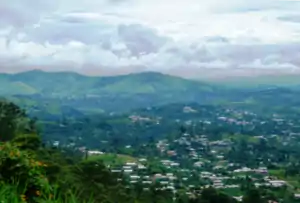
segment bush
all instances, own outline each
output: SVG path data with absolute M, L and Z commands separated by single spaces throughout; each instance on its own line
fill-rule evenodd
M 33 155 L 26 151 L 22 151 L 14 145 L 10 143 L 2 143 L 0 146 L 0 180 L 2 184 L 11 185 L 15 185 L 19 186 L 15 188 L 19 194 L 24 195 L 24 197 L 32 199 L 41 196 L 42 193 L 49 190 L 49 184 L 47 179 L 44 175 L 44 168 L 46 165 L 41 162 L 37 161 Z

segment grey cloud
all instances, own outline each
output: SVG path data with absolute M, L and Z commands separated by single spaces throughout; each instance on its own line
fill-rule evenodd
M 25 37 L 18 42 L 31 42 L 44 45 L 47 49 L 48 44 L 62 47 L 57 52 L 51 55 L 31 57 L 28 56 L 0 58 L 0 62 L 7 67 L 18 69 L 23 66 L 29 67 L 39 66 L 47 68 L 81 70 L 89 71 L 94 73 L 102 71 L 105 69 L 109 72 L 124 72 L 129 71 L 152 70 L 183 73 L 191 75 L 202 71 L 206 72 L 216 70 L 235 70 L 246 69 L 250 70 L 265 69 L 271 70 L 280 68 L 285 69 L 296 68 L 300 66 L 300 44 L 240 45 L 233 44 L 232 40 L 222 36 L 218 36 L 206 37 L 196 42 L 177 42 L 168 37 L 162 36 L 155 30 L 139 24 L 126 24 L 118 22 L 111 23 L 101 16 L 98 18 L 86 17 L 72 13 L 52 16 L 47 13 L 51 9 L 55 8 L 55 4 L 50 4 L 49 10 L 40 4 L 33 3 L 42 1 L 26 0 L 27 5 L 18 5 L 16 0 L 8 0 L 14 3 L 8 6 L 0 2 L 0 27 L 10 25 L 17 27 L 25 27 L 19 32 L 24 32 Z M 68 44 L 73 41 L 78 41 L 82 43 L 82 47 L 72 47 Z M 11 32 L 16 34 L 11 35 L 6 39 L 18 41 L 17 36 L 18 32 Z M 289 16 L 292 20 L 298 19 L 299 16 Z M 40 22 L 38 27 L 31 25 Z M 253 42 L 258 43 L 258 40 L 252 39 Z M 4 33 L 2 37 L 10 34 Z M 93 70 L 88 69 L 93 66 Z M 251 9 L 255 9 L 254 5 Z
M 209 48 L 194 43 L 186 46 L 177 44 L 175 43 L 171 43 L 173 44 L 169 44 L 168 47 L 163 48 L 162 51 L 163 52 L 172 54 L 175 58 L 179 57 L 183 59 L 186 63 L 188 63 L 192 61 L 195 62 L 209 62 L 213 61 L 217 59 L 217 56 L 214 56 L 214 55 Z
M 229 59 L 230 61 L 234 61 L 241 64 L 244 63 L 248 63 L 256 59 L 263 58 L 265 58 L 269 56 L 276 56 L 279 63 L 280 62 L 290 62 L 294 59 L 296 55 L 300 53 L 300 44 L 272 44 L 268 45 L 228 45 L 216 50 L 218 56 L 220 56 L 220 59 Z
M 224 13 L 240 13 L 255 12 L 271 10 L 279 10 L 294 11 L 298 11 L 300 8 L 300 3 L 299 1 L 291 0 L 254 0 L 245 2 L 244 0 L 233 0 L 228 4 L 231 6 L 224 6 L 218 7 L 214 10 L 215 12 Z
M 45 0 L 46 1 L 34 0 L 25 0 L 21 1 L 17 0 L 2 0 L 0 3 L 0 27 L 7 26 L 15 26 L 13 27 L 19 28 L 36 23 L 39 21 L 42 15 L 56 8 L 55 7 L 56 0 L 51 1 Z
M 47 41 L 53 44 L 65 44 L 71 41 L 78 41 L 82 42 L 86 44 L 91 44 L 100 43 L 101 41 L 105 41 L 109 39 L 111 34 L 115 28 L 107 24 L 103 23 L 94 22 L 84 23 L 80 23 L 66 22 L 65 19 L 61 20 L 53 19 L 40 24 L 38 28 L 32 28 L 27 30 L 28 40 L 34 41 L 36 42 L 43 43 Z
M 234 45 L 221 43 L 218 45 L 211 46 L 209 42 L 202 44 L 193 43 L 189 44 L 181 44 L 177 42 L 171 41 L 159 44 L 154 50 L 151 46 L 151 52 L 145 52 L 149 47 L 143 47 L 144 43 L 138 40 L 132 42 L 144 48 L 140 50 L 145 53 L 136 58 L 126 43 L 135 38 L 131 35 L 125 35 L 124 39 L 117 41 L 109 42 L 105 48 L 99 45 L 87 46 L 77 49 L 63 50 L 51 56 L 45 56 L 42 58 L 26 58 L 13 63 L 8 61 L 6 64 L 28 64 L 32 66 L 37 65 L 46 65 L 51 66 L 55 63 L 57 67 L 67 62 L 69 69 L 76 70 L 81 67 L 87 69 L 87 63 L 96 67 L 92 70 L 85 70 L 96 73 L 98 67 L 100 71 L 104 68 L 120 70 L 122 68 L 124 73 L 131 66 L 131 71 L 152 70 L 166 72 L 174 71 L 180 73 L 179 68 L 187 75 L 193 76 L 193 73 L 204 71 L 212 73 L 213 69 L 227 71 L 231 72 L 235 69 L 246 69 L 250 71 L 260 69 L 277 70 L 282 69 L 288 71 L 291 69 L 299 68 L 300 64 L 300 44 L 270 45 Z M 69 60 L 73 60 L 73 62 L 68 62 L 63 59 L 58 57 L 65 55 L 70 56 Z M 82 63 L 78 63 L 76 55 L 84 57 Z M 160 36 L 154 36 L 154 40 Z
M 60 17 L 59 21 L 62 22 L 69 23 L 71 24 L 76 23 L 81 24 L 88 23 L 89 20 L 75 16 L 65 15 L 67 16 L 64 16 Z
M 210 37 L 207 37 L 203 39 L 207 42 L 222 43 L 230 43 L 231 40 L 225 37 L 219 36 L 214 36 Z
M 158 52 L 161 47 L 168 41 L 170 40 L 170 39 L 158 35 L 155 30 L 148 28 L 146 28 L 140 25 L 134 24 L 136 25 L 120 25 L 118 28 L 118 35 L 120 38 L 126 45 L 133 55 L 137 56 L 141 54 L 146 54 Z
M 128 3 L 132 1 L 130 0 L 107 0 L 108 3 L 114 4 L 119 3 L 117 4 L 124 3 Z
M 278 20 L 292 22 L 296 23 L 300 23 L 300 15 L 291 15 L 287 16 L 284 16 L 278 17 Z
M 60 17 L 56 17 L 40 23 L 39 27 L 27 29 L 27 34 L 26 41 L 33 41 L 39 43 L 43 43 L 48 42 L 52 44 L 66 44 L 72 41 L 78 41 L 88 45 L 96 45 L 108 50 L 112 50 L 119 55 L 121 50 L 115 47 L 118 45 L 126 45 L 122 49 L 126 49 L 125 52 L 129 51 L 131 55 L 136 56 L 143 54 L 156 53 L 163 45 L 172 40 L 166 37 L 158 35 L 155 30 L 136 24 L 124 25 L 126 24 L 114 25 L 108 24 L 98 19 L 94 19 L 80 18 L 80 15 L 65 15 Z

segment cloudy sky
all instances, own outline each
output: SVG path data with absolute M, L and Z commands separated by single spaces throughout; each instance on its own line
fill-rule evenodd
M 276 74 L 291 73 L 295 74 L 300 72 L 300 0 L 148 0 L 1 0 L 0 5 L 0 72 L 11 72 L 22 71 L 30 69 L 56 70 L 70 70 L 88 74 L 108 75 L 139 71 L 159 71 L 189 77 L 219 77 L 231 75 L 250 75 L 276 73 Z

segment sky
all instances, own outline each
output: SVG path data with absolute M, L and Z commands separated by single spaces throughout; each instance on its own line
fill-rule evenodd
M 0 0 L 0 72 L 16 72 L 37 69 L 49 71 L 74 71 L 86 74 L 99 75 L 110 75 L 144 71 L 157 71 L 191 78 L 212 77 L 224 77 L 246 75 L 277 74 L 300 74 L 300 0 L 152 0 L 4 0 Z

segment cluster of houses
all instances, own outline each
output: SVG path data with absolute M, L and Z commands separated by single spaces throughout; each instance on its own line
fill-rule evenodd
M 127 162 L 122 166 L 116 167 L 110 166 L 111 172 L 116 173 L 123 173 L 130 184 L 135 184 L 139 183 L 144 185 L 144 190 L 149 190 L 151 184 L 159 183 L 161 189 L 169 190 L 175 193 L 179 187 L 186 189 L 186 194 L 191 195 L 196 188 L 203 188 L 212 187 L 223 190 L 230 189 L 239 189 L 241 186 L 241 182 L 247 177 L 252 179 L 256 187 L 282 187 L 289 184 L 283 180 L 279 180 L 274 177 L 270 177 L 267 168 L 263 166 L 256 168 L 241 167 L 238 163 L 229 163 L 222 154 L 222 149 L 229 147 L 233 144 L 229 141 L 223 140 L 210 142 L 207 136 L 203 135 L 190 137 L 186 132 L 179 138 L 171 143 L 166 140 L 161 140 L 156 144 L 157 150 L 161 152 L 162 157 L 159 163 L 164 169 L 164 173 L 157 173 L 153 174 L 148 171 L 147 164 L 148 160 L 144 158 L 139 159 L 135 162 Z M 213 159 L 206 159 L 203 154 L 205 146 L 209 146 L 210 153 L 213 157 Z M 180 152 L 175 150 L 173 145 L 180 146 L 187 151 Z M 191 162 L 190 168 L 183 164 L 183 160 Z M 220 170 L 226 171 L 226 175 L 220 172 Z M 241 197 L 237 195 L 236 199 L 241 200 Z M 191 146 L 199 146 L 199 148 L 193 147 Z
M 114 173 L 123 174 L 123 175 L 127 181 L 131 184 L 136 184 L 138 183 L 144 185 L 144 190 L 149 190 L 150 185 L 155 183 L 159 183 L 161 187 L 158 189 L 165 189 L 175 191 L 174 181 L 178 178 L 172 173 L 160 174 L 159 173 L 155 174 L 147 174 L 147 168 L 143 163 L 147 163 L 147 159 L 143 158 L 138 160 L 136 161 L 138 162 L 128 162 L 126 163 L 122 166 L 116 167 L 110 166 L 110 169 L 112 173 Z M 162 161 L 164 163 L 168 163 L 163 161 Z
M 165 169 L 163 173 L 150 173 L 147 166 L 148 159 L 144 158 L 139 159 L 135 162 L 128 162 L 121 166 L 110 166 L 111 173 L 123 173 L 130 184 L 140 184 L 144 185 L 144 190 L 149 190 L 151 184 L 155 183 L 159 183 L 161 189 L 170 190 L 175 192 L 179 189 L 186 188 L 186 194 L 191 195 L 196 188 L 212 187 L 223 190 L 230 189 L 239 189 L 243 180 L 247 177 L 252 179 L 255 187 L 283 187 L 289 184 L 286 181 L 277 179 L 276 177 L 271 177 L 263 163 L 258 168 L 250 168 L 239 165 L 239 163 L 230 163 L 225 157 L 223 151 L 233 146 L 233 142 L 229 139 L 223 139 L 211 141 L 207 135 L 194 135 L 192 136 L 188 133 L 184 133 L 174 140 L 161 140 L 156 143 L 156 148 L 161 154 L 159 165 Z M 214 122 L 218 122 L 222 124 L 227 123 L 231 125 L 240 125 L 244 126 L 265 125 L 268 121 L 275 125 L 280 125 L 285 124 L 292 126 L 293 122 L 285 120 L 274 114 L 270 121 L 259 120 L 256 114 L 246 111 L 225 110 L 225 115 L 220 114 L 216 114 L 216 118 L 201 121 L 205 124 L 210 125 Z M 289 142 L 299 135 L 291 130 L 286 130 L 281 133 L 289 136 L 284 137 L 286 142 Z M 129 118 L 133 121 L 131 122 L 146 121 L 152 120 L 148 118 L 134 115 Z M 183 107 L 183 113 L 195 113 L 197 111 L 189 107 Z M 99 155 L 104 153 L 97 151 L 89 151 L 88 155 Z M 194 121 L 183 121 L 188 125 L 192 125 Z M 265 136 L 257 136 L 256 139 L 265 139 Z M 235 198 L 240 201 L 242 197 L 237 195 Z M 278 136 L 276 135 L 269 135 L 270 139 Z M 54 145 L 60 145 L 56 141 Z M 300 198 L 300 194 L 294 196 Z M 155 122 L 160 123 L 158 118 Z M 249 117 L 252 119 L 244 119 Z

